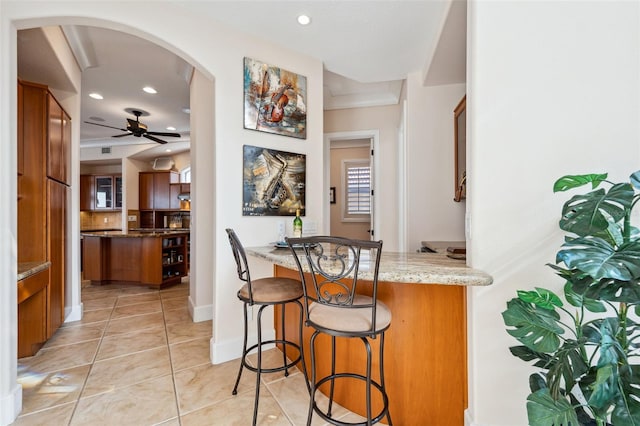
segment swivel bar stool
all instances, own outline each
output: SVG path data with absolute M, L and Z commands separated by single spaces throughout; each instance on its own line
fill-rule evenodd
M 253 419 L 252 425 L 256 425 L 258 411 L 261 373 L 271 373 L 283 371 L 286 378 L 289 374 L 289 369 L 301 361 L 306 380 L 306 366 L 300 345 L 286 340 L 285 331 L 285 305 L 292 303 L 297 304 L 300 310 L 299 342 L 302 342 L 303 307 L 299 299 L 303 297 L 302 283 L 298 280 L 287 278 L 270 277 L 251 280 L 250 274 L 245 251 L 236 234 L 232 229 L 226 229 L 236 264 L 239 279 L 245 282 L 236 295 L 243 302 L 244 312 L 244 340 L 241 361 L 237 378 L 232 393 L 236 395 L 242 372 L 244 368 L 257 373 Z M 274 305 L 281 305 L 281 316 L 282 332 L 281 339 L 262 341 L 262 313 L 265 308 Z M 262 368 L 262 354 L 263 346 L 273 344 L 282 344 L 283 361 L 281 366 L 270 368 Z M 247 348 L 248 332 L 248 306 L 259 305 L 257 316 L 257 343 Z M 293 347 L 299 354 L 294 360 L 287 362 L 287 346 Z M 253 350 L 257 350 L 257 367 L 250 365 L 246 358 Z
M 382 241 L 366 241 L 327 236 L 317 236 L 302 238 L 289 238 L 287 241 L 298 268 L 303 285 L 306 325 L 313 328 L 309 350 L 311 358 L 311 394 L 307 425 L 311 424 L 313 412 L 317 413 L 324 420 L 334 425 L 372 425 L 387 417 L 388 425 L 392 424 L 389 412 L 389 401 L 384 382 L 384 336 L 391 323 L 391 312 L 385 304 L 377 300 L 378 278 Z M 336 383 L 348 384 L 354 379 L 364 381 L 366 385 L 364 395 L 366 422 L 346 423 L 332 417 L 332 408 Z M 336 337 L 361 339 L 366 351 L 366 374 L 350 371 L 336 372 Z M 316 339 L 321 334 L 329 335 L 331 340 L 331 372 L 323 377 L 317 379 Z M 379 381 L 372 379 L 372 350 L 370 340 L 379 338 Z M 329 381 L 329 402 L 326 412 L 316 403 L 315 395 L 318 388 Z M 372 388 L 379 393 L 382 408 L 376 415 L 372 414 Z M 343 387 L 343 395 L 358 393 Z M 349 346 L 348 358 L 354 358 L 353 348 Z

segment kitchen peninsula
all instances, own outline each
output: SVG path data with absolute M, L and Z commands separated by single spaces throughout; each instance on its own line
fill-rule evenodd
M 83 278 L 95 284 L 119 283 L 143 285 L 154 287 L 162 287 L 178 283 L 188 274 L 188 246 L 189 230 L 172 230 L 170 231 L 135 231 L 123 232 L 119 231 L 91 232 L 83 233 Z
M 464 411 L 467 407 L 467 341 L 466 286 L 485 286 L 492 283 L 492 277 L 481 271 L 467 267 L 464 261 L 447 257 L 446 252 L 430 253 L 397 253 L 383 252 L 378 279 L 378 298 L 390 308 L 393 317 L 385 338 L 385 379 L 390 405 L 389 410 L 394 423 L 402 425 L 464 425 Z M 274 263 L 274 276 L 299 278 L 297 267 L 289 250 L 270 247 L 246 248 L 247 254 Z M 363 373 L 366 364 L 360 341 L 356 339 L 338 339 L 336 357 L 338 370 Z M 364 404 L 361 390 L 350 385 L 335 388 L 335 402 L 363 416 Z M 296 342 L 298 321 L 296 308 L 285 311 L 286 336 Z M 318 353 L 330 353 L 330 340 L 317 339 L 316 345 Z M 319 377 L 326 375 L 330 369 L 329 357 L 320 357 Z M 312 330 L 305 326 L 303 345 L 306 357 L 310 356 L 308 343 Z M 361 265 L 360 277 L 365 280 L 369 277 L 366 265 Z M 380 409 L 380 401 L 372 395 L 374 412 Z M 372 288 L 366 283 L 361 289 L 364 294 Z M 377 360 L 377 342 L 371 345 Z M 273 320 L 278 321 L 281 311 L 276 310 Z

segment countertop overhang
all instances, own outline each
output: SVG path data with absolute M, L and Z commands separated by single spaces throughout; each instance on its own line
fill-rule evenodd
M 451 259 L 444 253 L 411 253 L 387 252 L 383 251 L 379 269 L 378 280 L 387 282 L 454 285 L 471 286 L 483 286 L 490 285 L 494 279 L 488 274 L 482 271 L 468 267 L 464 260 Z M 260 247 L 249 247 L 244 250 L 250 255 L 290 269 L 297 270 L 297 266 L 289 248 L 276 248 L 272 246 L 264 246 Z M 371 278 L 371 273 L 361 264 L 359 277 L 366 280 Z M 303 264 L 303 270 L 307 266 Z
M 94 231 L 90 232 L 81 232 L 81 236 L 86 237 L 96 237 L 119 238 L 132 238 L 155 237 L 164 237 L 174 235 L 184 235 L 190 233 L 189 229 L 176 229 L 174 230 L 161 230 L 139 231 L 108 231 L 98 232 Z

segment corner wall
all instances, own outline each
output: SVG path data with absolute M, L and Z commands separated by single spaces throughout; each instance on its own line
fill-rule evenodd
M 408 116 L 407 121 L 407 192 L 408 196 L 407 211 L 407 245 L 409 251 L 417 250 L 423 240 L 436 241 L 465 241 L 465 201 L 454 202 L 455 177 L 454 166 L 454 118 L 453 111 L 465 94 L 465 84 L 457 84 L 423 87 L 421 75 L 417 72 L 409 74 L 407 81 Z
M 476 425 L 509 426 L 527 425 L 526 404 L 530 367 L 510 354 L 508 347 L 519 343 L 506 333 L 501 314 L 518 289 L 548 286 L 561 290 L 562 283 L 545 264 L 554 260 L 563 238 L 557 227 L 562 205 L 572 194 L 551 192 L 554 181 L 562 175 L 608 171 L 612 180 L 627 179 L 640 165 L 640 5 L 636 2 L 617 1 L 601 2 L 500 2 L 470 1 L 469 5 L 468 50 L 468 156 L 469 250 L 471 265 L 492 275 L 495 283 L 487 288 L 472 288 L 468 295 L 469 317 L 469 398 L 468 423 Z

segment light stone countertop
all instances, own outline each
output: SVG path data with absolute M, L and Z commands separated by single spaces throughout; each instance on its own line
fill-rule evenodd
M 86 237 L 95 237 L 118 238 L 131 238 L 154 237 L 168 237 L 174 235 L 180 235 L 189 234 L 189 229 L 175 229 L 173 230 L 166 230 L 158 231 L 160 230 L 140 231 L 103 231 L 81 232 L 81 236 Z
M 484 286 L 489 285 L 493 282 L 493 278 L 485 272 L 467 267 L 464 260 L 458 260 L 447 257 L 445 253 L 410 253 L 388 252 L 383 251 L 379 271 L 378 280 L 388 282 L 476 286 Z M 271 246 L 245 248 L 247 254 L 296 271 L 297 267 L 289 248 L 276 248 Z M 360 277 L 366 280 L 371 278 L 371 274 L 367 271 L 367 267 L 363 266 L 361 261 Z M 307 268 L 302 258 L 303 269 Z
M 28 262 L 18 263 L 18 271 L 17 280 L 20 281 L 38 273 L 49 268 L 52 262 L 49 261 L 41 261 L 37 262 Z

